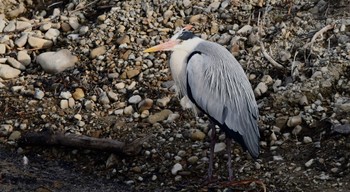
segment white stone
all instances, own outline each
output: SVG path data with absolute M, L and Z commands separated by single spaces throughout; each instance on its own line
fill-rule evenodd
M 305 163 L 305 165 L 307 168 L 311 166 L 313 164 L 314 160 L 315 159 L 311 159 Z
M 163 107 L 168 106 L 166 105 L 170 102 L 170 98 L 168 97 L 163 97 L 165 98 L 157 99 L 156 104 L 161 107 Z
M 226 146 L 226 144 L 222 142 L 218 143 L 216 143 L 214 149 L 214 153 L 217 153 L 222 151 L 225 150 Z
M 5 54 L 6 52 L 6 45 L 4 44 L 0 44 L 0 54 Z
M 69 20 L 69 25 L 75 30 L 79 28 L 80 26 L 79 22 L 77 17 L 70 17 Z
M 251 32 L 252 30 L 252 26 L 248 25 L 243 26 L 241 29 L 240 28 L 237 32 L 237 34 L 247 34 Z
M 109 91 L 107 94 L 109 98 L 113 100 L 114 101 L 118 101 L 118 95 L 112 91 Z
M 27 43 L 28 37 L 28 33 L 23 33 L 19 38 L 15 40 L 15 45 L 18 47 L 22 47 Z
M 68 100 L 66 99 L 62 99 L 60 102 L 60 107 L 63 109 L 65 109 L 69 107 L 68 102 Z
M 4 29 L 3 31 L 6 32 L 11 32 L 15 31 L 16 27 L 15 24 L 15 20 L 11 20 Z
M 19 51 L 17 55 L 17 60 L 23 64 L 24 66 L 28 66 L 31 62 L 31 58 L 28 54 L 26 50 L 21 50 L 23 51 Z
M 125 107 L 123 112 L 124 112 L 125 115 L 131 115 L 134 111 L 132 106 L 130 105 L 126 107 Z
M 176 163 L 171 170 L 171 172 L 174 176 L 175 175 L 179 172 L 177 171 L 181 171 L 183 168 L 181 164 L 180 163 Z
M 34 98 L 41 100 L 44 96 L 45 95 L 44 92 L 37 88 L 35 88 Z
M 131 104 L 136 104 L 140 102 L 141 102 L 142 99 L 140 95 L 134 95 L 128 99 L 128 102 Z
M 312 143 L 312 138 L 307 136 L 306 135 L 303 139 L 303 141 L 305 144 Z
M 118 90 L 121 89 L 125 88 L 126 84 L 125 86 L 125 83 L 121 82 L 116 84 L 115 85 L 115 86 Z
M 58 73 L 63 71 L 69 68 L 74 67 L 74 65 L 78 60 L 78 58 L 70 53 L 70 51 L 66 49 L 63 49 L 57 52 L 46 52 L 41 54 L 37 57 L 36 62 L 39 63 L 44 70 L 49 73 Z
M 59 97 L 64 99 L 68 99 L 72 97 L 72 94 L 68 91 L 65 91 L 61 92 Z
M 21 72 L 21 71 L 12 67 L 8 65 L 2 64 L 0 64 L 0 78 L 7 79 L 11 79 L 17 77 Z
M 56 41 L 57 37 L 60 35 L 60 31 L 56 29 L 51 28 L 51 29 L 48 30 L 45 34 L 45 38 L 48 39 Z
M 268 89 L 267 85 L 263 82 L 260 82 L 254 90 L 254 92 L 256 96 L 260 96 L 265 93 L 266 93 Z
M 19 31 L 25 30 L 31 28 L 31 23 L 30 23 L 26 21 L 17 21 L 16 24 L 16 30 Z
M 48 48 L 52 46 L 53 44 L 54 43 L 50 40 L 48 40 L 36 37 L 30 36 L 28 38 L 28 42 L 31 47 L 39 49 L 46 48 Z
M 4 28 L 5 28 L 6 22 L 3 18 L 0 17 L 0 33 L 2 33 Z
M 7 63 L 11 65 L 13 67 L 21 70 L 25 70 L 26 68 L 24 65 L 15 59 L 11 57 L 8 57 Z

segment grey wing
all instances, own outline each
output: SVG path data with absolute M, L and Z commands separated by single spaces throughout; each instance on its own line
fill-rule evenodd
M 187 70 L 187 91 L 189 96 L 198 107 L 223 126 L 236 133 L 242 136 L 244 143 L 240 143 L 244 148 L 245 146 L 253 157 L 258 157 L 259 153 L 259 140 L 260 136 L 257 123 L 258 115 L 257 105 L 249 82 L 243 70 L 238 62 L 231 55 L 227 57 L 225 61 L 220 60 L 223 58 L 217 58 L 198 53 L 193 55 L 192 55 L 188 61 Z

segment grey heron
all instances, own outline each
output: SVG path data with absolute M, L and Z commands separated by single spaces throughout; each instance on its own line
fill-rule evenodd
M 214 125 L 218 125 L 226 135 L 226 144 L 228 156 L 228 171 L 230 182 L 233 178 L 231 159 L 231 139 L 233 139 L 241 145 L 243 149 L 248 151 L 253 158 L 257 158 L 259 154 L 259 141 L 260 137 L 258 125 L 258 109 L 251 85 L 243 69 L 239 63 L 229 51 L 224 47 L 216 43 L 204 40 L 194 35 L 190 30 L 193 26 L 187 25 L 178 32 L 168 41 L 145 50 L 143 52 L 168 51 L 172 51 L 170 62 L 171 73 L 177 87 L 180 95 L 187 97 L 198 110 L 204 112 L 210 118 L 211 138 L 209 160 L 208 180 L 211 180 L 213 173 L 213 162 L 216 130 Z

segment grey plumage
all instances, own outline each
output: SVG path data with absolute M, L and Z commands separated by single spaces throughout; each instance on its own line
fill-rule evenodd
M 181 94 L 190 98 L 198 107 L 215 120 L 224 128 L 229 128 L 228 134 L 232 137 L 238 133 L 237 137 L 242 136 L 243 142 L 241 145 L 248 150 L 253 157 L 258 157 L 259 151 L 259 138 L 260 136 L 257 123 L 258 113 L 257 105 L 249 82 L 241 66 L 235 58 L 223 47 L 215 43 L 203 40 L 191 51 L 197 53 L 192 55 L 189 53 L 186 60 L 188 60 L 186 67 L 180 72 L 183 73 L 174 76 L 187 77 L 177 81 L 178 87 L 182 87 Z M 234 138 L 240 142 L 239 138 Z M 188 94 L 190 90 L 191 95 Z

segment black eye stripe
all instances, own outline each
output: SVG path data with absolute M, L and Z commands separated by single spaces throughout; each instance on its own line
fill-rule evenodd
M 179 36 L 177 39 L 183 40 L 187 40 L 193 38 L 194 36 L 194 34 L 192 32 L 188 31 L 183 31 Z

